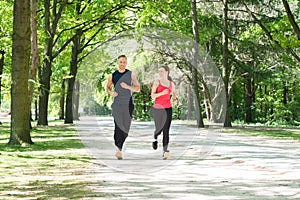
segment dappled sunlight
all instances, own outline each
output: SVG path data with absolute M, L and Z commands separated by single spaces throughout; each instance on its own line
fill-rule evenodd
M 97 159 L 98 162 L 115 170 L 124 172 L 137 174 L 154 173 L 158 170 L 165 168 L 179 160 L 190 159 L 191 155 L 195 159 L 201 159 L 206 157 L 211 152 L 214 147 L 216 138 L 219 134 L 216 128 L 214 131 L 206 129 L 200 132 L 198 128 L 186 127 L 181 124 L 177 123 L 171 126 L 170 137 L 170 158 L 167 160 L 162 160 L 163 150 L 162 152 L 161 138 L 159 138 L 159 146 L 158 150 L 154 151 L 151 146 L 152 142 L 152 136 L 154 128 L 153 122 L 133 122 L 127 139 L 123 148 L 123 158 L 122 163 L 115 159 L 114 154 L 116 150 L 113 139 L 114 124 L 113 123 L 112 118 L 92 117 L 86 117 L 76 123 L 81 125 L 75 127 L 79 132 L 80 137 L 82 141 L 89 150 L 90 154 Z M 198 151 L 193 154 L 186 154 L 186 153 L 192 145 L 197 146 Z M 132 165 L 133 160 L 137 165 Z
M 161 160 L 161 151 L 154 151 L 151 147 L 151 141 L 146 134 L 151 134 L 152 126 L 150 122 L 134 122 L 127 141 L 123 160 L 117 160 L 114 156 L 114 148 L 112 136 L 113 130 L 113 125 L 109 119 L 95 118 L 82 118 L 75 126 L 82 140 L 87 147 L 89 152 L 94 158 L 94 175 L 96 180 L 103 180 L 103 185 L 94 185 L 93 190 L 132 199 L 210 199 L 214 200 L 248 199 L 263 200 L 270 199 L 300 199 L 299 189 L 300 183 L 299 143 L 294 141 L 280 140 L 263 137 L 256 137 L 222 132 L 218 133 L 215 129 L 200 129 L 182 124 L 176 124 L 176 129 L 180 131 L 171 136 L 170 149 L 171 157 L 167 160 Z M 219 133 L 216 140 L 209 140 L 207 135 Z M 196 133 L 195 137 L 189 137 L 191 133 Z M 192 138 L 192 141 L 186 141 Z

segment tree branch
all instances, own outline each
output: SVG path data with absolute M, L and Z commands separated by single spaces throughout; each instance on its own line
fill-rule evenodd
M 290 9 L 288 2 L 286 0 L 282 0 L 283 4 L 285 8 L 285 10 L 287 14 L 289 21 L 291 24 L 294 31 L 296 35 L 298 40 L 300 40 L 300 29 L 297 23 L 296 22 L 294 17 Z
M 243 3 L 245 7 L 250 14 L 253 18 L 258 24 L 262 29 L 266 35 L 269 39 L 270 41 L 274 42 L 276 46 L 282 49 L 284 49 L 293 56 L 296 60 L 300 62 L 300 58 L 295 51 L 294 51 L 289 47 L 286 48 L 286 49 L 282 47 L 278 41 L 274 39 L 270 32 L 268 30 L 264 25 L 256 16 L 248 7 L 246 3 Z

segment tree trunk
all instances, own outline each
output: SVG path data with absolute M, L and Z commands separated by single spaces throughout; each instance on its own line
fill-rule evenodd
M 34 108 L 35 112 L 35 120 L 38 120 L 38 103 L 36 98 L 34 102 L 34 106 L 35 110 Z
M 293 78 L 292 89 L 292 94 L 296 94 L 297 92 L 297 88 L 298 86 L 295 80 L 297 80 L 297 78 L 295 74 Z M 298 119 L 297 118 L 299 112 L 293 112 L 292 115 L 292 119 L 293 121 Z M 291 101 L 293 102 L 297 101 L 297 97 L 296 96 L 292 96 L 292 97 Z
M 73 120 L 79 120 L 79 113 L 78 115 L 79 107 L 79 100 L 80 88 L 80 84 L 78 80 L 76 80 L 75 83 L 73 91 Z
M 2 89 L 1 91 L 2 87 L 2 77 L 4 65 L 4 58 L 5 52 L 4 50 L 0 50 L 1 57 L 0 60 L 0 107 L 1 109 L 2 97 Z M 2 124 L 0 120 L 0 125 Z
M 208 91 L 203 90 L 203 94 L 204 102 L 206 117 L 208 121 L 211 121 L 212 119 L 210 106 L 208 98 L 209 98 L 207 92 Z
M 288 97 L 289 99 L 289 90 L 287 84 L 288 84 L 287 81 L 283 81 L 283 102 L 284 106 L 287 106 L 289 102 Z M 285 113 L 283 117 L 284 117 L 284 118 L 287 122 L 291 120 L 290 115 L 286 113 Z
M 36 0 L 31 0 L 31 53 L 32 55 L 31 64 L 29 76 L 29 79 L 31 79 L 34 81 L 30 81 L 29 84 L 30 106 L 32 104 L 34 96 L 34 92 L 36 79 L 37 70 L 39 61 L 38 52 L 37 34 L 37 30 L 36 9 Z
M 62 15 L 64 8 L 68 3 L 70 1 L 66 0 L 58 1 L 56 0 L 52 2 L 52 6 L 50 3 L 50 0 L 44 0 L 44 29 L 46 36 L 44 47 L 44 53 L 43 64 L 39 71 L 40 88 L 39 89 L 39 112 L 38 125 L 48 125 L 48 106 L 50 87 L 50 79 L 52 74 L 52 70 L 51 68 L 53 59 L 59 55 L 59 52 L 62 52 L 70 42 L 70 39 L 66 41 L 56 53 L 53 53 L 53 45 L 57 42 L 56 35 L 58 23 Z M 50 12 L 51 7 L 52 9 L 52 16 Z
M 73 122 L 73 93 L 76 76 L 78 67 L 78 55 L 80 52 L 80 40 L 82 33 L 83 32 L 79 29 L 78 28 L 76 36 L 73 38 L 72 43 L 72 55 L 70 63 L 70 74 L 69 74 L 71 78 L 68 79 L 66 105 L 66 112 L 65 123 L 68 124 L 72 124 Z
M 190 84 L 187 84 L 187 88 L 188 86 L 187 91 L 187 120 L 191 120 L 191 91 Z
M 30 108 L 28 80 L 29 76 L 30 48 L 30 0 L 14 0 L 14 10 L 13 15 L 14 19 L 13 24 L 13 33 L 12 38 L 13 42 L 12 47 L 12 73 L 11 96 L 11 125 L 10 138 L 8 144 L 13 145 L 20 145 L 33 144 L 30 134 L 30 124 L 28 123 L 30 119 Z
M 223 75 L 223 79 L 226 93 L 226 111 L 225 118 L 224 127 L 230 127 L 232 126 L 231 122 L 230 111 L 230 89 L 229 85 L 231 69 L 228 63 L 229 52 L 228 45 L 228 0 L 223 0 L 223 6 L 224 4 L 223 11 L 223 21 L 222 40 L 222 53 L 223 57 L 222 61 Z
M 198 78 L 197 66 L 199 62 L 199 37 L 197 21 L 196 2 L 196 0 L 193 0 L 191 6 L 193 27 L 194 43 L 194 57 L 191 70 L 192 74 L 192 83 L 195 94 L 195 106 L 197 125 L 199 127 L 204 127 L 204 125 L 202 113 L 201 100 L 199 87 Z
M 252 83 L 250 75 L 249 74 L 246 78 L 245 93 L 246 93 L 245 102 L 246 112 L 245 121 L 246 123 L 250 123 L 253 122 L 252 115 L 252 108 L 251 110 L 253 94 L 252 91 Z
M 288 89 L 287 82 L 285 81 L 283 81 L 283 104 L 286 106 L 288 103 Z
M 64 110 L 65 102 L 65 87 L 66 81 L 64 78 L 62 81 L 61 88 L 60 103 L 59 119 L 64 119 L 65 114 Z
M 264 108 L 264 112 L 262 113 L 264 113 L 264 117 L 265 121 L 269 120 L 267 119 L 269 107 L 269 103 L 270 104 L 268 100 L 266 104 L 265 102 Z M 270 95 L 268 91 L 268 88 L 266 84 L 264 87 L 264 95 L 268 96 L 269 95 Z
M 45 0 L 44 3 L 45 13 L 44 20 L 45 26 L 44 30 L 46 34 L 46 37 L 44 47 L 44 55 L 43 64 L 39 71 L 39 84 L 40 82 L 39 94 L 38 125 L 48 125 L 48 105 L 50 86 L 50 78 L 52 74 L 51 66 L 52 62 L 52 56 L 53 40 L 54 34 L 50 27 L 50 0 Z
M 2 89 L 1 91 L 2 87 L 2 77 L 4 65 L 4 58 L 5 52 L 4 50 L 0 50 L 1 57 L 0 60 L 0 106 L 1 108 L 2 98 Z
M 66 114 L 64 123 L 67 124 L 72 124 L 73 122 L 73 91 L 75 79 L 74 77 L 68 79 L 67 91 L 66 104 Z
M 259 97 L 261 98 L 263 95 L 263 89 L 261 83 L 259 86 Z M 260 101 L 259 105 L 259 109 L 260 113 L 263 113 L 264 110 L 262 109 L 264 108 L 263 105 L 263 101 Z
M 45 58 L 43 62 L 43 66 L 41 68 L 39 72 L 39 80 L 41 87 L 40 85 L 39 92 L 39 104 L 38 113 L 39 111 L 38 120 L 38 125 L 48 125 L 48 103 L 49 99 L 50 83 L 50 79 L 52 72 L 51 67 L 51 63 L 53 63 L 49 60 L 51 59 Z M 51 57 L 51 52 L 47 47 L 47 43 L 49 44 L 51 43 L 50 39 L 46 39 L 46 48 L 49 50 L 45 50 L 45 55 L 49 55 L 45 57 Z

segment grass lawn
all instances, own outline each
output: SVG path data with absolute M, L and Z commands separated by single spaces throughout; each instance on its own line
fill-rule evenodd
M 224 132 L 229 132 L 233 133 L 246 134 L 254 136 L 261 136 L 270 137 L 274 138 L 281 139 L 295 140 L 300 141 L 300 130 L 295 128 L 286 128 L 266 127 L 259 127 L 250 126 L 246 127 L 242 127 L 228 128 L 224 129 Z
M 93 174 L 90 162 L 91 158 L 85 149 L 74 129 L 69 125 L 64 125 L 62 121 L 49 122 L 49 127 L 34 127 L 31 133 L 32 140 L 36 143 L 30 147 L 7 146 L 9 135 L 9 124 L 4 122 L 0 127 L 0 199 L 78 199 L 100 197 L 106 196 L 105 194 L 92 192 L 92 188 L 101 187 L 101 182 L 97 182 L 92 178 Z

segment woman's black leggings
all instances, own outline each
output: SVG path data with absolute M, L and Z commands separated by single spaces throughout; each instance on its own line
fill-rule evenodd
M 159 135 L 163 132 L 163 150 L 166 151 L 168 150 L 169 138 L 169 132 L 172 119 L 172 108 L 159 109 L 153 108 L 153 116 L 155 124 L 154 138 L 157 139 Z

